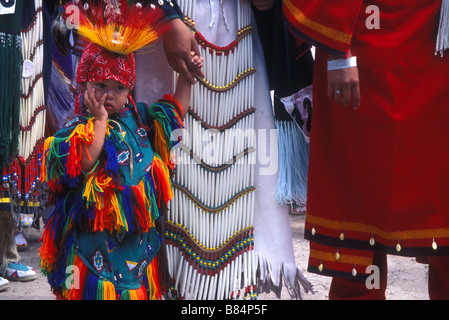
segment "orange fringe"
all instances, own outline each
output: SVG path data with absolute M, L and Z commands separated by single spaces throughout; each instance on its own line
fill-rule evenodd
M 49 273 L 53 271 L 53 267 L 56 261 L 56 257 L 58 250 L 54 242 L 52 237 L 51 230 L 46 228 L 40 240 L 42 242 L 43 242 L 42 246 L 38 249 L 38 253 L 41 258 L 40 265 L 41 269 L 42 269 Z
M 174 169 L 174 164 L 171 160 L 171 158 L 165 135 L 164 129 L 160 122 L 158 121 L 154 121 L 155 130 L 154 131 L 154 147 L 157 151 L 166 165 L 172 169 Z
M 66 172 L 70 177 L 74 177 L 81 174 L 82 145 L 87 144 L 92 144 L 94 134 L 93 129 L 93 118 L 88 120 L 87 125 L 81 124 L 77 125 L 71 134 L 66 140 L 66 142 L 70 141 L 70 145 L 67 157 L 67 167 Z M 86 153 L 88 158 L 91 159 L 86 146 Z
M 63 292 L 63 296 L 65 299 L 72 300 L 81 300 L 82 298 L 83 286 L 83 282 L 85 278 L 86 273 L 88 269 L 87 267 L 77 253 L 76 255 L 75 253 L 72 265 L 76 268 L 77 268 L 77 272 L 79 272 L 79 277 L 75 277 L 75 281 L 80 281 L 71 288 Z
M 156 256 L 152 261 L 147 268 L 146 273 L 147 271 L 148 284 L 149 282 L 148 294 L 149 300 L 160 300 L 162 297 L 163 292 L 162 292 L 161 288 L 159 271 L 158 262 L 158 257 Z
M 130 300 L 148 300 L 147 293 L 146 295 L 146 290 L 144 286 L 142 286 L 138 289 L 134 290 L 129 290 Z
M 170 179 L 169 170 L 161 160 L 161 159 L 155 156 L 153 159 L 153 164 L 151 169 L 151 173 L 153 180 L 158 182 L 158 185 L 156 185 L 156 191 L 160 199 L 163 199 L 164 203 L 166 204 L 173 198 L 174 194 L 171 183 Z

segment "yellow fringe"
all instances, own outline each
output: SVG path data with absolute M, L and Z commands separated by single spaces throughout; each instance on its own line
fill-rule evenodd
M 128 226 L 127 226 L 122 218 L 121 210 L 119 205 L 118 202 L 117 197 L 115 193 L 111 193 L 110 204 L 113 208 L 113 212 L 115 215 L 115 224 L 114 226 L 115 230 L 120 232 L 123 231 L 128 231 Z
M 109 51 L 124 55 L 126 55 L 158 39 L 158 34 L 153 28 L 142 28 L 138 29 L 132 28 L 125 28 L 122 26 L 114 24 L 110 24 L 105 26 L 95 25 L 90 21 L 89 21 L 84 24 L 81 24 L 78 30 L 79 33 L 91 41 L 96 43 L 107 49 Z
M 116 294 L 114 285 L 111 282 L 103 280 L 103 300 L 116 300 Z
M 91 143 L 93 138 L 94 133 L 93 126 L 93 122 L 94 118 L 92 118 L 88 120 L 87 124 L 78 124 L 70 135 L 64 142 L 68 142 L 72 137 L 76 135 L 81 139 L 88 143 Z
M 53 135 L 52 137 L 49 137 L 45 140 L 43 148 L 43 156 L 44 154 L 43 160 L 41 164 L 41 171 L 40 182 L 46 182 L 48 178 L 47 173 L 46 154 L 47 151 L 51 149 L 51 146 L 54 140 L 54 139 Z
M 138 299 L 138 295 L 136 291 L 136 290 L 129 290 L 130 300 L 140 300 Z
M 165 132 L 163 127 L 159 121 L 154 121 L 155 130 L 154 131 L 154 142 L 155 150 L 158 152 L 162 159 L 165 164 L 171 168 L 174 166 L 171 160 L 171 158 L 169 150 L 166 139 Z
M 98 204 L 96 193 L 95 194 L 93 179 L 94 181 L 94 177 L 93 175 L 87 178 L 86 185 L 84 189 L 83 197 L 89 202 L 94 202 Z
M 103 196 L 98 196 L 98 194 L 104 194 L 105 190 L 110 184 L 112 177 L 108 176 L 104 174 L 92 174 L 95 168 L 95 166 L 87 176 L 86 186 L 84 190 L 83 197 L 89 202 L 95 202 L 97 210 L 102 210 L 104 206 L 103 200 Z

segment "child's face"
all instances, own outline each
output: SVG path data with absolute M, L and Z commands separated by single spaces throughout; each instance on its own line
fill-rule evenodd
M 112 79 L 102 81 L 94 82 L 87 82 L 87 89 L 91 94 L 94 88 L 95 96 L 96 101 L 100 101 L 103 95 L 106 93 L 106 97 L 104 103 L 104 107 L 109 115 L 119 112 L 127 102 L 127 98 L 130 91 L 129 88 L 117 81 Z

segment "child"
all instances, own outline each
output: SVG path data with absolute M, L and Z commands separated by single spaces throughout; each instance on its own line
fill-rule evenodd
M 135 83 L 135 62 L 133 54 L 117 54 L 93 42 L 86 47 L 77 70 L 77 81 L 85 91 L 79 100 L 81 113 L 70 121 L 59 132 L 45 141 L 45 158 L 42 171 L 42 178 L 54 193 L 55 208 L 45 227 L 40 255 L 42 272 L 47 276 L 53 292 L 59 299 L 161 299 L 164 293 L 168 275 L 166 268 L 161 233 L 162 213 L 173 194 L 168 170 L 174 168 L 170 155 L 170 150 L 175 142 L 169 140 L 172 131 L 183 126 L 182 119 L 189 107 L 191 81 L 180 74 L 174 97 L 168 95 L 149 107 L 143 104 L 134 104 L 130 93 Z M 198 67 L 202 67 L 202 58 L 192 54 L 192 59 Z

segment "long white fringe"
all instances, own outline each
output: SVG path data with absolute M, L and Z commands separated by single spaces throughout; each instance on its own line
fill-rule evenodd
M 21 94 L 26 97 L 21 98 L 21 113 L 20 126 L 27 127 L 34 116 L 36 117 L 34 123 L 29 131 L 20 131 L 19 140 L 19 155 L 25 160 L 30 156 L 37 141 L 45 136 L 45 125 L 46 111 L 44 109 L 36 114 L 38 108 L 45 104 L 44 95 L 44 80 L 42 75 L 43 69 L 44 50 L 43 41 L 43 27 L 42 0 L 35 0 L 36 16 L 36 20 L 30 30 L 21 33 L 23 47 L 22 48 L 22 56 L 23 60 L 30 60 L 34 66 L 34 71 L 32 75 L 28 77 L 22 77 L 22 85 Z
M 449 48 L 449 0 L 442 0 L 442 4 L 440 13 L 440 17 L 438 33 L 436 45 L 435 54 L 441 53 L 439 54 L 443 56 L 444 51 Z
M 192 89 L 191 109 L 196 116 L 187 113 L 184 121 L 186 130 L 176 156 L 177 166 L 174 182 L 175 197 L 170 203 L 168 221 L 173 227 L 182 229 L 180 233 L 183 241 L 194 241 L 193 249 L 176 245 L 167 244 L 167 251 L 170 273 L 175 282 L 174 288 L 185 299 L 231 299 L 239 295 L 253 295 L 250 291 L 243 291 L 255 288 L 256 280 L 257 260 L 251 245 L 240 251 L 236 244 L 230 245 L 232 249 L 229 253 L 225 248 L 240 234 L 246 234 L 245 240 L 247 245 L 251 240 L 254 211 L 254 187 L 255 139 L 249 130 L 254 129 L 254 113 L 248 112 L 254 105 L 254 74 L 245 74 L 253 66 L 252 51 L 252 39 L 251 34 L 240 38 L 238 45 L 227 55 L 221 55 L 214 51 L 200 46 L 201 54 L 204 58 L 205 83 L 196 83 Z M 248 1 L 238 1 L 238 30 L 251 25 L 251 10 Z M 185 15 L 195 21 L 196 13 L 195 1 L 178 1 Z M 212 272 L 208 272 L 200 266 L 202 262 L 221 265 Z M 227 263 L 220 264 L 226 254 L 233 258 Z M 220 127 L 230 125 L 229 129 L 210 129 Z M 247 75 L 236 81 L 236 77 L 243 74 Z M 193 260 L 192 250 L 198 260 Z M 217 88 L 227 88 L 222 91 L 214 90 Z
M 238 30 L 246 30 L 238 38 L 238 45 L 227 55 L 216 53 L 214 49 L 199 47 L 204 60 L 205 83 L 198 83 L 192 87 L 191 109 L 195 115 L 187 114 L 185 120 L 185 136 L 176 151 L 177 169 L 174 184 L 175 195 L 169 206 L 168 223 L 174 231 L 167 237 L 174 236 L 166 245 L 171 275 L 175 282 L 174 288 L 184 299 L 225 299 L 236 298 L 236 294 L 254 296 L 252 290 L 260 292 L 274 292 L 279 296 L 284 283 L 294 298 L 301 298 L 300 289 L 311 290 L 310 284 L 295 265 L 281 265 L 257 254 L 251 245 L 238 252 L 231 252 L 232 261 L 209 273 L 204 271 L 198 261 L 207 262 L 209 257 L 212 264 L 229 256 L 222 250 L 236 235 L 245 234 L 247 243 L 251 239 L 255 214 L 255 188 L 256 140 L 254 135 L 255 123 L 255 85 L 251 1 L 238 0 L 236 19 Z M 179 0 L 179 4 L 188 21 L 194 22 L 198 14 L 195 0 Z M 230 127 L 224 130 L 219 128 L 231 123 Z M 185 241 L 182 247 L 177 240 Z M 217 88 L 227 88 L 224 90 L 213 90 Z M 213 251 L 221 254 L 213 256 Z M 207 129 L 215 126 L 216 130 Z

